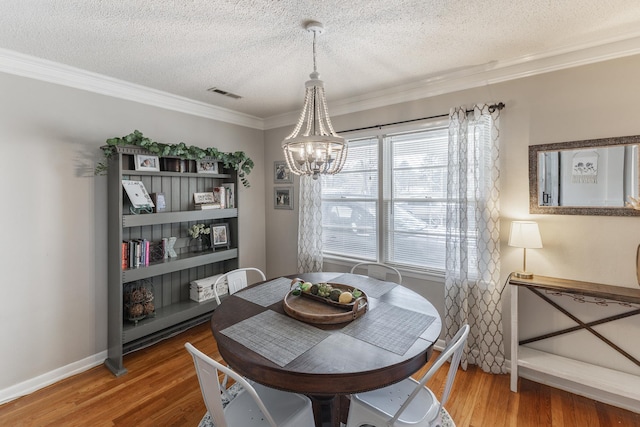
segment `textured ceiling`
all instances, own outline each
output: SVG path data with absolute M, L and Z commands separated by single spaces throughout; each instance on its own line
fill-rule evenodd
M 505 61 L 607 41 L 628 39 L 640 35 L 640 2 L 636 0 L 491 0 L 487 1 L 423 0 L 281 0 L 277 1 L 239 0 L 232 1 L 190 0 L 0 0 L 0 47 L 141 85 L 262 118 L 266 118 L 301 109 L 305 83 L 312 68 L 312 34 L 303 29 L 305 21 L 314 20 L 324 23 L 325 31 L 318 39 L 318 70 L 325 83 L 330 113 L 332 101 L 360 98 L 371 93 L 484 64 Z M 237 101 L 205 90 L 215 86 L 243 97 Z

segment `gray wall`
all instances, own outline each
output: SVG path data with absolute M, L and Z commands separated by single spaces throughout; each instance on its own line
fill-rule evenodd
M 541 215 L 529 215 L 528 166 L 528 145 L 640 134 L 637 107 L 638 99 L 637 80 L 640 73 L 640 55 L 540 75 L 381 108 L 332 118 L 335 130 L 348 129 L 446 113 L 454 106 L 499 101 L 507 104 L 501 115 L 501 252 L 502 256 L 501 275 L 503 284 L 510 272 L 522 268 L 522 250 L 507 246 L 509 227 L 511 220 L 531 219 L 539 222 L 544 248 L 527 252 L 528 269 L 542 275 L 637 288 L 635 255 L 640 239 L 640 222 L 638 218 Z M 296 270 L 296 235 L 289 232 L 297 229 L 297 213 L 276 211 L 267 205 L 267 265 L 270 276 Z M 640 375 L 639 368 L 583 331 L 536 344 L 540 349 Z M 564 316 L 523 292 L 523 311 L 520 321 L 522 336 L 531 336 L 537 331 L 548 332 L 562 326 L 574 326 Z M 640 335 L 637 319 L 628 319 L 601 326 L 599 330 L 636 357 L 640 354 L 640 342 L 625 337 Z M 442 314 L 444 305 L 443 281 L 439 278 L 407 276 L 406 284 L 429 298 Z M 279 145 L 290 128 L 267 130 L 265 137 L 265 165 L 283 159 Z M 579 317 L 589 320 L 605 317 L 611 309 L 584 304 L 572 308 Z M 509 353 L 509 291 L 507 287 L 503 300 L 505 304 L 503 323 Z M 325 270 L 348 269 L 347 265 L 325 262 Z M 567 297 L 563 304 L 572 304 Z
M 263 131 L 228 124 L 21 77 L 0 73 L 0 140 L 3 162 L 0 172 L 0 187 L 3 201 L 0 218 L 3 229 L 0 262 L 2 281 L 0 288 L 0 337 L 2 368 L 0 372 L 0 390 L 81 361 L 80 366 L 107 349 L 106 212 L 106 176 L 93 176 L 94 164 L 102 157 L 99 148 L 110 137 L 125 135 L 137 129 L 156 141 L 169 143 L 182 142 L 202 147 L 216 147 L 225 151 L 244 150 L 257 165 L 250 177 L 251 189 L 239 188 L 240 230 L 240 265 L 265 268 L 265 193 L 263 185 Z

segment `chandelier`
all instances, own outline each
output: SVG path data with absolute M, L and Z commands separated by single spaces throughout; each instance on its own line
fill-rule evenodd
M 284 139 L 282 146 L 288 167 L 295 175 L 311 175 L 315 181 L 321 174 L 336 174 L 342 170 L 347 156 L 347 146 L 345 139 L 336 134 L 331 123 L 327 107 L 323 81 L 319 79 L 319 74 L 316 67 L 316 36 L 324 31 L 321 23 L 313 21 L 304 26 L 307 31 L 313 32 L 313 71 L 310 75 L 310 79 L 306 83 L 306 89 L 304 105 L 299 120 L 290 135 Z

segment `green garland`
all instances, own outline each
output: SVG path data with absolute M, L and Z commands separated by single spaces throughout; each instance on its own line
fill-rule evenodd
M 134 130 L 134 132 L 126 136 L 107 139 L 106 146 L 100 147 L 104 154 L 105 160 L 97 164 L 95 171 L 95 175 L 101 175 L 107 173 L 108 161 L 117 151 L 117 146 L 137 146 L 161 157 L 171 156 L 191 160 L 210 158 L 222 162 L 225 168 L 232 168 L 238 172 L 238 176 L 245 188 L 251 187 L 246 177 L 251 171 L 254 166 L 254 162 L 242 151 L 238 151 L 231 153 L 221 152 L 217 149 L 212 147 L 204 149 L 194 146 L 188 146 L 182 142 L 175 144 L 165 144 L 154 141 L 146 137 L 138 130 Z

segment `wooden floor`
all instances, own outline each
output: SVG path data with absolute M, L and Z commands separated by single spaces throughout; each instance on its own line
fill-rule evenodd
M 191 358 L 182 345 L 188 341 L 215 358 L 220 358 L 208 324 L 203 324 L 149 348 L 138 351 L 125 357 L 125 365 L 129 373 L 117 379 L 105 367 L 100 366 L 8 403 L 0 407 L 0 426 L 197 426 L 206 410 L 202 400 Z M 473 426 L 497 427 L 502 426 L 610 427 L 614 426 L 625 427 L 640 426 L 640 415 L 526 380 L 521 379 L 519 394 L 510 392 L 508 375 L 489 375 L 472 367 L 467 371 L 459 371 L 452 395 L 446 407 L 458 427 Z M 441 368 L 441 374 L 428 384 L 438 394 L 444 382 L 444 372 Z

